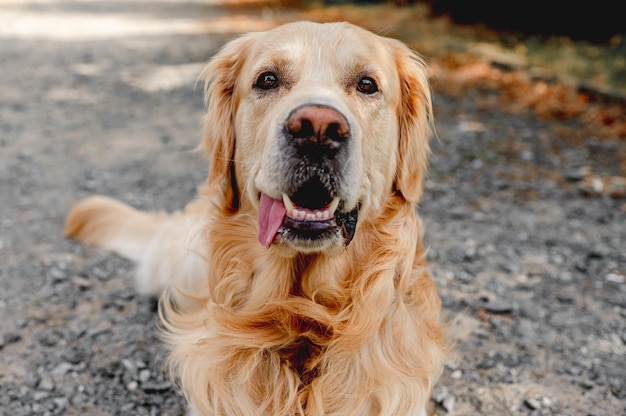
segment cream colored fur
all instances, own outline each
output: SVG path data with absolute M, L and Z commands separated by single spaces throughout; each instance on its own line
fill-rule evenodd
M 447 347 L 439 317 L 440 301 L 426 267 L 421 224 L 415 210 L 421 194 L 432 116 L 429 90 L 420 60 L 401 43 L 371 34 L 348 24 L 303 23 L 288 24 L 268 32 L 249 34 L 230 43 L 211 60 L 206 71 L 208 107 L 203 145 L 210 158 L 209 176 L 198 197 L 184 212 L 167 215 L 141 212 L 102 196 L 81 201 L 68 216 L 66 233 L 73 238 L 110 249 L 138 262 L 137 285 L 142 292 L 162 295 L 160 312 L 164 339 L 170 348 L 169 367 L 189 402 L 191 411 L 201 415 L 422 416 L 432 387 L 441 372 Z M 345 171 L 345 189 L 340 189 L 347 210 L 361 205 L 355 238 L 346 248 L 333 240 L 313 254 L 279 240 L 267 250 L 256 240 L 259 192 L 278 197 L 281 187 L 281 149 L 276 138 L 286 114 L 295 106 L 310 103 L 330 105 L 342 112 L 350 122 L 354 139 Z M 287 72 L 293 84 L 273 95 L 260 95 L 251 89 L 256 75 L 269 66 Z M 353 90 L 353 79 L 364 71 L 377 77 L 382 94 L 364 98 Z

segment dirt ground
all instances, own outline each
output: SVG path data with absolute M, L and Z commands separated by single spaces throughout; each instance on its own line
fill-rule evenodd
M 0 0 L 0 353 L 0 415 L 183 415 L 185 404 L 162 372 L 164 352 L 155 334 L 155 301 L 133 294 L 131 264 L 111 254 L 78 245 L 62 236 L 64 217 L 76 200 L 94 194 L 111 195 L 141 208 L 180 209 L 193 195 L 206 173 L 206 162 L 191 151 L 198 143 L 203 107 L 200 87 L 195 83 L 204 62 L 228 39 L 248 30 L 261 30 L 300 15 L 263 8 L 225 8 L 211 1 Z M 431 264 L 457 346 L 457 359 L 449 364 L 433 395 L 433 411 L 441 415 L 626 415 L 626 199 L 604 193 L 601 180 L 625 176 L 626 142 L 616 137 L 571 137 L 562 132 L 576 131 L 580 121 L 543 121 L 529 113 L 513 114 L 489 103 L 481 89 L 455 96 L 439 95 L 435 84 L 435 109 L 439 139 L 432 142 L 431 170 L 421 208 Z

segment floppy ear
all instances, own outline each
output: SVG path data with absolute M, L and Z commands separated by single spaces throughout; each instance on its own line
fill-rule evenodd
M 420 57 L 399 41 L 391 40 L 392 42 L 399 75 L 401 91 L 401 99 L 398 112 L 399 122 L 399 138 L 398 163 L 395 186 L 397 191 L 409 202 L 415 204 L 419 201 L 423 187 L 423 179 L 428 168 L 427 159 L 430 150 L 428 142 L 433 129 L 433 116 L 430 89 L 428 83 L 424 64 Z
M 211 60 L 203 71 L 204 83 L 204 98 L 207 111 L 205 118 L 203 140 L 201 146 L 207 153 L 210 160 L 208 182 L 209 186 L 219 186 L 225 198 L 224 204 L 233 211 L 238 208 L 238 193 L 233 164 L 235 149 L 235 141 L 234 122 L 236 103 L 235 91 L 241 69 L 245 60 L 248 48 L 252 41 L 252 35 L 247 35 L 227 43 Z

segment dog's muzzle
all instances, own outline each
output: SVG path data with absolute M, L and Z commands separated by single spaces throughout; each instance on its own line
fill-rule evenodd
M 335 241 L 347 246 L 354 236 L 358 215 L 358 208 L 345 213 L 341 196 L 343 170 L 351 136 L 351 129 L 346 117 L 337 110 L 328 106 L 315 104 L 297 107 L 288 116 L 284 124 L 282 145 L 286 159 L 286 187 L 280 199 L 270 197 L 264 194 L 261 195 L 259 212 L 259 240 L 267 249 L 278 236 L 297 248 L 309 251 L 324 247 L 326 242 Z

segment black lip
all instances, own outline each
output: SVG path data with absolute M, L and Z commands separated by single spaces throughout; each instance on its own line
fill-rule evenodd
M 324 221 L 306 221 L 296 220 L 286 216 L 281 227 L 281 234 L 291 240 L 300 240 L 317 241 L 334 238 L 337 235 L 339 228 L 334 218 Z
M 341 231 L 345 244 L 347 247 L 354 237 L 358 220 L 358 216 L 360 205 L 359 205 L 352 211 L 347 213 L 341 212 L 337 212 L 335 216 L 335 220 Z
M 320 221 L 311 221 L 297 220 L 286 216 L 283 222 L 283 226 L 305 232 L 310 231 L 312 232 L 329 230 L 330 229 L 337 228 L 338 225 L 334 217 L 328 220 Z

